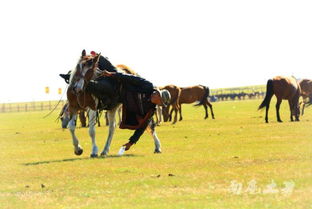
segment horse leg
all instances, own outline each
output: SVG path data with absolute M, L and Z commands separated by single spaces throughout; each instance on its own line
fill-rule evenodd
M 156 115 L 155 113 L 156 119 L 156 124 L 159 125 L 160 125 L 160 124 L 162 120 L 161 114 L 162 110 L 160 106 L 158 104 L 156 107 Z
M 207 105 L 208 105 L 211 111 L 212 119 L 215 119 L 213 111 L 212 104 L 208 101 L 207 100 Z
M 98 125 L 98 127 L 101 127 L 100 120 L 100 112 L 98 111 L 96 111 L 96 121 Z
M 83 152 L 83 150 L 79 143 L 78 139 L 75 134 L 76 123 L 77 115 L 78 114 L 74 114 L 69 122 L 68 126 L 68 130 L 69 129 L 71 134 L 74 147 L 74 153 L 77 155 L 81 155 Z
M 105 113 L 105 118 L 106 126 L 108 126 L 109 125 L 108 112 L 107 110 Z
M 107 113 L 107 118 L 109 122 L 108 123 L 109 127 L 109 131 L 105 146 L 102 152 L 101 151 L 101 156 L 106 156 L 109 152 L 110 146 L 114 133 L 116 126 L 115 117 L 117 110 L 120 107 L 118 106 L 111 110 L 108 110 Z
M 79 113 L 79 117 L 81 124 L 82 127 L 86 127 L 86 118 L 85 113 L 86 112 L 82 111 Z
M 122 114 L 121 116 L 122 107 L 121 104 L 118 108 L 118 119 L 119 117 L 118 125 L 122 124 L 121 123 Z
M 208 117 L 208 113 L 207 106 L 204 102 L 203 106 L 205 110 L 205 118 L 203 119 L 207 119 Z
M 162 108 L 163 107 L 159 106 L 158 113 L 159 117 L 159 121 L 158 125 L 163 121 L 162 110 Z
M 280 117 L 280 112 L 279 114 L 280 107 L 282 100 L 283 99 L 277 99 L 276 107 L 276 111 L 277 121 L 279 122 L 283 122 Z
M 90 155 L 90 157 L 98 157 L 98 148 L 96 144 L 95 134 L 96 118 L 96 111 L 92 110 L 90 110 L 88 111 L 89 121 L 89 136 L 91 137 L 92 143 L 92 151 Z
M 180 117 L 179 121 L 182 121 L 183 120 L 182 113 L 182 105 L 180 105 L 178 109 L 179 111 Z
M 293 116 L 295 112 L 294 111 L 294 105 L 292 101 L 290 100 L 288 100 L 290 111 L 290 119 L 293 123 L 294 119 L 293 121 Z
M 160 140 L 159 140 L 157 135 L 156 132 L 155 127 L 156 129 L 156 124 L 153 119 L 149 122 L 147 129 L 150 133 L 152 136 L 154 140 L 155 148 L 154 153 L 161 153 L 161 145 Z
M 302 107 L 302 111 L 301 115 L 303 116 L 304 115 L 305 103 L 306 102 L 303 102 Z
M 172 114 L 174 110 L 174 108 L 172 105 L 171 110 L 169 105 L 168 110 L 169 114 L 168 121 L 170 121 L 171 123 L 172 119 Z M 169 113 L 169 109 L 170 111 Z
M 175 115 L 174 116 L 174 120 L 172 124 L 175 124 L 177 121 L 178 112 L 178 108 L 177 105 L 175 105 L 173 106 Z

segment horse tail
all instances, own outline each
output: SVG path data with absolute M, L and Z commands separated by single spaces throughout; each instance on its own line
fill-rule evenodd
M 274 93 L 273 88 L 273 80 L 271 79 L 270 78 L 267 82 L 267 88 L 265 97 L 263 101 L 258 108 L 259 111 L 261 109 L 268 106 L 272 97 Z
M 193 106 L 198 106 L 202 105 L 206 102 L 208 97 L 210 93 L 210 91 L 208 87 L 201 85 L 200 86 L 204 88 L 204 94 L 202 98 L 198 104 L 197 104 Z

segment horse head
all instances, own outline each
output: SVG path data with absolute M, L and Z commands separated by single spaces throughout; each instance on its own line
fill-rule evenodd
M 101 55 L 99 54 L 91 55 L 87 55 L 85 50 L 83 50 L 80 58 L 73 73 L 71 75 L 69 83 L 70 88 L 77 94 L 84 92 L 86 86 L 90 80 L 94 78 L 96 69 Z

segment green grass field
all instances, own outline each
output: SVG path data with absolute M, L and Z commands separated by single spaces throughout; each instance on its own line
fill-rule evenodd
M 278 208 L 282 209 L 312 208 L 312 109 L 308 108 L 300 122 L 289 122 L 288 102 L 282 102 L 281 116 L 285 123 L 277 123 L 275 116 L 275 99 L 271 105 L 269 125 L 264 123 L 264 112 L 257 111 L 260 100 L 213 103 L 216 119 L 204 119 L 203 107 L 183 106 L 184 120 L 174 125 L 166 123 L 157 128 L 158 135 L 162 143 L 163 154 L 153 154 L 154 146 L 150 135 L 146 132 L 138 143 L 124 156 L 120 157 L 116 155 L 121 145 L 126 143 L 132 131 L 117 129 L 112 144 L 109 157 L 90 159 L 91 143 L 86 128 L 77 128 L 77 134 L 84 149 L 83 156 L 75 156 L 69 132 L 60 128 L 60 124 L 55 122 L 57 111 L 47 118 L 41 118 L 48 112 L 6 113 L 0 114 L 0 209 L 11 208 L 23 209 L 42 208 L 48 209 L 63 208 L 185 208 L 234 209 L 249 208 Z M 107 127 L 99 127 L 97 131 L 97 144 L 102 149 L 106 139 Z

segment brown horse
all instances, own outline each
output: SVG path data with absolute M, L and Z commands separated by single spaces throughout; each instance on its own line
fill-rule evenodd
M 212 104 L 208 101 L 209 93 L 209 88 L 205 86 L 201 85 L 198 85 L 194 86 L 181 88 L 181 91 L 179 99 L 179 105 L 180 121 L 183 119 L 182 114 L 182 108 L 181 104 L 190 104 L 198 101 L 200 102 L 194 106 L 199 106 L 203 105 L 203 106 L 205 110 L 205 118 L 203 119 L 207 119 L 208 117 L 208 112 L 207 107 L 208 105 L 211 111 L 212 119 L 215 119 L 213 111 Z M 172 110 L 171 109 L 170 115 L 172 114 Z
M 258 109 L 262 109 L 262 108 L 266 107 L 265 122 L 268 123 L 268 112 L 272 96 L 275 95 L 277 99 L 276 108 L 276 112 L 277 120 L 278 122 L 282 122 L 279 111 L 282 100 L 288 100 L 289 104 L 290 112 L 290 120 L 293 121 L 293 116 L 295 116 L 295 121 L 299 121 L 300 110 L 299 107 L 299 99 L 300 93 L 301 91 L 300 86 L 294 77 L 287 77 L 277 76 L 272 79 L 269 79 L 267 83 L 267 88 L 266 95 L 263 101 L 260 105 Z
M 116 112 L 121 104 L 121 100 L 120 96 L 116 90 L 122 87 L 115 81 L 111 81 L 104 84 L 107 95 L 105 93 L 101 92 L 100 96 L 104 96 L 105 101 L 99 99 L 96 95 L 92 95 L 86 91 L 86 89 L 91 81 L 101 75 L 104 70 L 110 71 L 114 71 L 117 69 L 108 60 L 99 54 L 93 55 L 87 55 L 84 49 L 75 69 L 71 75 L 67 92 L 67 97 L 69 105 L 68 107 L 71 117 L 68 127 L 72 136 L 75 153 L 77 155 L 81 155 L 83 151 L 75 134 L 75 130 L 76 126 L 75 121 L 79 110 L 88 110 L 89 120 L 89 134 L 92 140 L 92 148 L 91 157 L 98 157 L 98 148 L 96 144 L 95 135 L 96 112 L 99 108 L 107 110 L 107 115 L 109 122 L 109 132 L 103 151 L 101 152 L 101 156 L 105 156 L 108 154 L 112 138 L 116 127 L 115 118 Z M 160 142 L 152 123 L 148 125 L 148 131 L 152 134 L 155 145 L 155 152 L 161 152 Z M 121 70 L 125 72 L 126 66 L 123 67 L 116 70 Z M 117 95 L 108 95 L 109 92 L 113 92 Z M 116 88 L 112 87 L 115 85 Z M 113 96 L 115 97 L 108 97 Z
M 306 104 L 311 104 L 312 100 L 311 102 L 312 94 L 312 80 L 308 79 L 304 79 L 299 82 L 299 83 L 301 90 L 301 95 L 303 99 L 302 114 L 303 116 L 304 112 L 304 109 Z M 306 100 L 309 99 L 309 101 Z
M 170 92 L 171 98 L 170 105 L 167 106 L 162 108 L 162 111 L 164 118 L 165 123 L 167 120 L 171 121 L 171 116 L 172 112 L 169 116 L 169 110 L 171 106 L 171 110 L 175 112 L 175 114 L 173 123 L 174 125 L 177 121 L 177 116 L 179 108 L 179 98 L 181 93 L 181 89 L 178 87 L 174 85 L 167 85 L 163 87 L 160 87 L 160 89 L 165 89 L 169 91 Z

